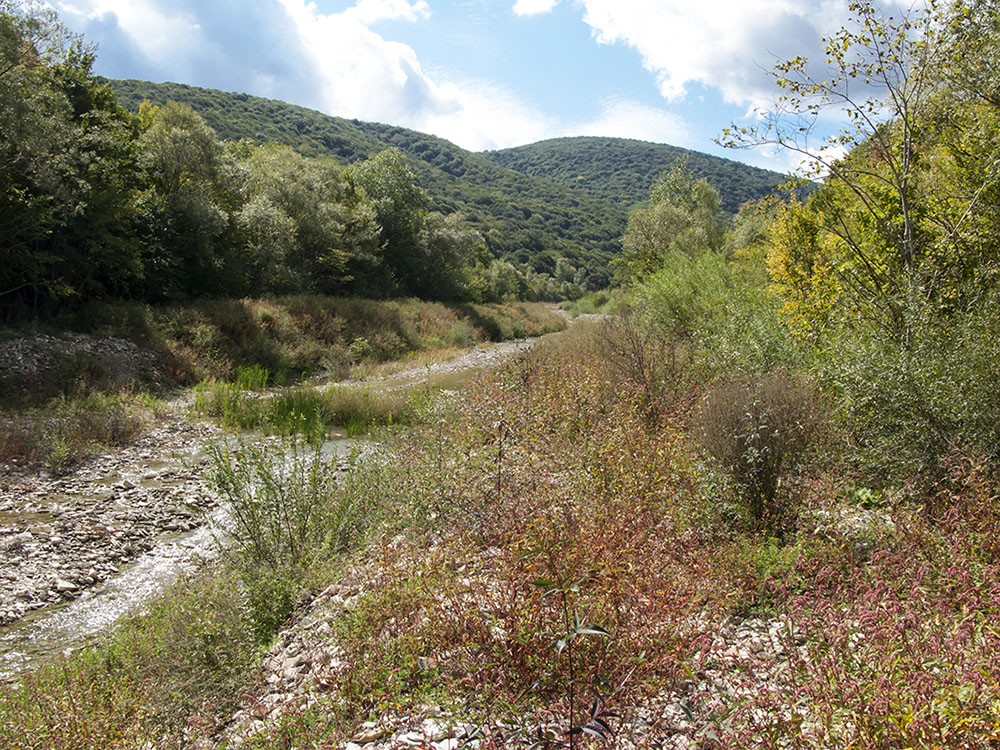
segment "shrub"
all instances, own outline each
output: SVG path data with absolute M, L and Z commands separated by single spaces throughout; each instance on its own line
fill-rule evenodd
M 195 397 L 194 408 L 196 412 L 218 419 L 223 426 L 230 428 L 250 429 L 258 427 L 263 423 L 265 415 L 263 401 L 236 384 L 219 381 L 207 381 L 197 385 L 194 390 Z
M 946 317 L 922 305 L 909 307 L 904 311 L 911 334 L 907 341 L 896 341 L 877 330 L 861 336 L 855 332 L 832 344 L 824 375 L 841 394 L 842 415 L 852 433 L 860 462 L 876 484 L 909 483 L 925 497 L 934 493 L 937 482 L 948 472 L 943 459 L 959 445 L 986 458 L 995 467 L 1000 466 L 1000 390 L 997 386 L 996 362 L 1000 361 L 1000 299 L 994 293 L 963 312 Z
M 327 425 L 332 421 L 327 400 L 322 392 L 314 387 L 304 386 L 284 390 L 273 397 L 270 401 L 265 418 L 266 426 L 280 435 L 304 435 L 309 442 L 321 439 L 326 433 Z
M 610 371 L 609 381 L 618 396 L 626 394 L 635 399 L 642 413 L 650 424 L 658 423 L 669 408 L 677 406 L 679 401 L 690 393 L 694 378 L 689 344 L 668 336 L 656 326 L 644 325 L 628 310 L 620 316 L 602 321 L 597 330 L 598 348 Z
M 374 519 L 371 495 L 339 486 L 335 457 L 326 453 L 319 441 L 309 447 L 296 437 L 277 445 L 259 446 L 240 443 L 232 450 L 217 445 L 209 451 L 212 462 L 209 477 L 231 508 L 232 521 L 227 531 L 226 559 L 240 574 L 246 594 L 247 611 L 253 632 L 263 641 L 272 635 L 291 613 L 296 598 L 311 570 L 322 559 L 347 550 L 357 543 Z
M 375 351 L 368 339 L 363 337 L 357 337 L 350 343 L 349 350 L 352 361 L 356 363 L 364 360 L 373 358 L 375 355 Z
M 749 380 L 726 382 L 710 390 L 696 416 L 695 433 L 702 446 L 720 463 L 733 479 L 743 508 L 754 524 L 773 525 L 781 521 L 775 502 L 781 480 L 797 465 L 815 439 L 823 421 L 822 410 L 816 390 L 806 381 L 781 370 Z
M 167 596 L 150 602 L 145 613 L 125 622 L 97 648 L 87 648 L 33 672 L 18 684 L 0 688 L 0 746 L 14 750 L 104 750 L 108 748 L 189 746 L 192 732 L 211 726 L 218 715 L 231 715 L 260 666 L 258 649 L 244 623 L 238 585 L 214 569 L 183 579 Z
M 778 300 L 750 279 L 733 272 L 720 254 L 707 252 L 694 257 L 676 251 L 667 255 L 664 268 L 635 289 L 635 307 L 648 322 L 664 331 L 670 339 L 689 341 L 697 347 L 699 356 L 717 372 L 757 373 L 798 364 L 803 356 L 790 338 L 786 327 L 780 317 Z

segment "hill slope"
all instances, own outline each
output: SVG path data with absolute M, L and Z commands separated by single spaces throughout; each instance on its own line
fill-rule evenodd
M 686 157 L 689 171 L 699 178 L 703 177 L 719 191 L 724 209 L 733 214 L 744 201 L 769 194 L 786 179 L 783 175 L 714 156 L 669 145 L 627 139 L 599 137 L 570 137 L 553 139 L 522 146 L 484 153 L 494 163 L 528 175 L 552 180 L 578 194 L 626 206 L 630 206 L 645 200 L 655 179 L 678 160 Z
M 135 111 L 144 99 L 159 105 L 171 100 L 188 104 L 201 114 L 223 140 L 278 141 L 307 156 L 332 158 L 346 164 L 394 146 L 408 156 L 420 184 L 429 192 L 434 208 L 446 212 L 459 211 L 485 236 L 489 249 L 497 256 L 531 264 L 536 270 L 552 273 L 559 255 L 586 269 L 591 282 L 605 286 L 610 280 L 608 261 L 618 253 L 629 207 L 645 198 L 654 177 L 673 162 L 669 155 L 685 150 L 619 139 L 559 139 L 505 151 L 473 153 L 441 138 L 398 127 L 334 117 L 283 102 L 172 83 L 110 80 L 124 106 Z M 744 200 L 766 194 L 781 176 L 733 162 L 692 152 L 691 166 L 723 192 L 723 205 L 732 211 Z

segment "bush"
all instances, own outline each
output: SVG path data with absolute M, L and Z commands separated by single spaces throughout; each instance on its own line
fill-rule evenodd
M 295 438 L 264 447 L 242 443 L 232 450 L 217 446 L 210 450 L 212 464 L 209 477 L 230 506 L 232 517 L 225 554 L 242 578 L 252 630 L 262 641 L 271 636 L 291 613 L 295 598 L 318 561 L 354 547 L 374 520 L 370 495 L 339 486 L 335 456 L 328 455 L 319 442 L 309 446 Z
M 860 462 L 876 484 L 911 483 L 920 494 L 930 494 L 944 474 L 943 459 L 958 446 L 984 456 L 996 468 L 1000 463 L 1000 388 L 997 384 L 997 363 L 1000 359 L 1000 299 L 993 293 L 968 310 L 946 317 L 924 307 L 909 307 L 905 312 L 907 328 L 912 332 L 907 341 L 896 341 L 877 330 L 861 336 L 855 332 L 832 344 L 825 375 L 842 396 L 842 414 L 854 438 Z
M 807 382 L 781 370 L 749 380 L 724 382 L 709 392 L 696 416 L 695 432 L 701 445 L 718 461 L 733 479 L 743 509 L 754 524 L 777 525 L 781 519 L 780 509 L 775 505 L 780 481 L 795 468 L 815 439 L 823 422 L 822 410 L 816 390 Z
M 716 372 L 753 374 L 798 365 L 803 356 L 793 343 L 779 314 L 779 302 L 761 286 L 731 270 L 721 253 L 707 252 L 694 257 L 676 251 L 667 255 L 664 268 L 635 289 L 635 307 L 650 323 L 664 331 L 669 338 L 689 341 L 697 347 L 700 357 Z
M 190 746 L 191 732 L 210 727 L 219 715 L 227 716 L 236 710 L 248 684 L 259 671 L 259 651 L 244 623 L 238 585 L 216 571 L 205 571 L 177 583 L 168 596 L 150 601 L 144 614 L 124 622 L 97 647 L 80 650 L 26 676 L 21 683 L 0 689 L 0 746 L 13 750 L 105 750 L 109 748 Z
M 674 407 L 691 392 L 693 384 L 693 371 L 689 343 L 670 338 L 654 326 L 644 325 L 628 310 L 619 317 L 609 318 L 599 324 L 597 336 L 600 351 L 610 370 L 610 379 L 618 396 L 627 395 L 634 399 L 649 423 L 656 424 L 666 415 L 667 410 Z

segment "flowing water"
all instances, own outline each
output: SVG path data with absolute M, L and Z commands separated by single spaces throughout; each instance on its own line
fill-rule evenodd
M 0 628 L 0 681 L 9 681 L 58 653 L 73 650 L 106 636 L 111 626 L 124 616 L 142 611 L 144 604 L 186 573 L 194 570 L 200 560 L 210 559 L 218 553 L 220 539 L 227 525 L 228 510 L 220 505 L 205 517 L 198 527 L 190 531 L 162 534 L 152 549 L 121 569 L 114 577 L 89 589 L 77 598 L 64 603 L 37 609 L 12 625 Z M 432 386 L 443 389 L 457 388 L 465 380 L 480 369 L 479 361 L 472 361 L 464 367 L 451 365 L 442 370 L 411 371 L 375 382 L 355 384 L 373 390 L 391 390 Z M 324 444 L 324 454 L 345 456 L 358 447 L 360 441 L 349 439 L 341 432 Z M 166 457 L 139 468 L 147 474 L 151 467 L 161 472 L 181 465 L 182 458 Z M 156 477 L 142 481 L 148 486 L 155 486 Z M 48 514 L 38 514 L 38 521 L 50 520 Z M 243 440 L 259 437 L 243 435 Z

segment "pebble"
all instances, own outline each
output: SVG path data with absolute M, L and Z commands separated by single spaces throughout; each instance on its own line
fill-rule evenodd
M 8 471 L 0 483 L 0 511 L 4 519 L 0 526 L 0 625 L 9 625 L 34 610 L 79 594 L 114 575 L 124 565 L 155 545 L 157 536 L 167 531 L 186 531 L 198 527 L 198 516 L 218 505 L 193 460 L 197 448 L 222 434 L 215 426 L 205 423 L 191 424 L 179 409 L 133 445 L 98 456 L 65 477 L 56 478 Z M 156 471 L 144 469 L 152 462 L 169 462 L 168 467 Z M 129 476 L 150 477 L 147 485 L 138 486 Z M 119 486 L 117 494 L 107 488 Z

